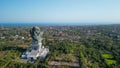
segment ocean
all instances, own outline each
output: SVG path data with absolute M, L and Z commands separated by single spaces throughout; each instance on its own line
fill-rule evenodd
M 0 23 L 0 26 L 84 26 L 97 25 L 107 25 L 104 23 L 105 24 L 95 23 Z

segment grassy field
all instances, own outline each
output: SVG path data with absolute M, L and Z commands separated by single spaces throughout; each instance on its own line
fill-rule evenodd
M 108 65 L 115 64 L 118 62 L 115 60 L 110 60 L 106 59 L 106 61 Z
M 103 54 L 103 56 L 102 54 L 103 58 L 108 59 L 112 59 L 114 57 L 110 54 Z
M 114 64 L 118 63 L 117 62 L 111 54 L 103 54 L 102 56 L 105 60 L 108 65 Z

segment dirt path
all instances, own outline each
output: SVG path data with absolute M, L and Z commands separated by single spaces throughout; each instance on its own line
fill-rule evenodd
M 76 63 L 66 62 L 60 62 L 56 61 L 52 61 L 48 64 L 51 66 L 56 66 L 65 65 L 75 67 L 80 67 L 79 64 L 80 63 Z

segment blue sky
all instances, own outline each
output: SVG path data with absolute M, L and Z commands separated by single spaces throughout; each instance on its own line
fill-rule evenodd
M 80 22 L 85 22 L 89 23 L 90 22 L 99 23 L 103 22 L 104 23 L 120 23 L 120 0 L 0 0 L 0 22 L 24 22 L 28 23 L 35 22 L 50 22 L 54 23 L 77 22 L 82 23 Z

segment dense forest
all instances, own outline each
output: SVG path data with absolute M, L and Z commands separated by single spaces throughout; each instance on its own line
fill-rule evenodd
M 46 58 L 43 60 L 40 58 L 38 58 L 38 60 L 34 62 L 26 62 L 21 58 L 21 54 L 27 49 L 28 49 L 31 42 L 31 38 L 29 32 L 29 31 L 32 27 L 19 26 L 9 27 L 0 27 L 0 68 L 120 68 L 120 25 L 92 25 L 90 26 L 44 26 L 40 27 L 42 31 L 44 31 L 43 39 L 42 42 L 44 46 L 49 48 L 50 50 L 50 51 Z

